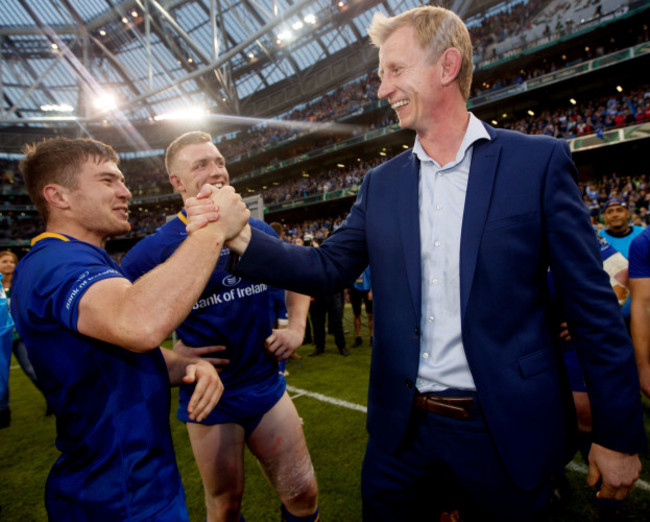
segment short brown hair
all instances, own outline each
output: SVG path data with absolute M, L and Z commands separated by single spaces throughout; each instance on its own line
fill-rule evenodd
M 40 141 L 40 143 L 26 144 L 21 151 L 26 155 L 19 163 L 19 170 L 23 174 L 28 194 L 47 225 L 49 214 L 49 209 L 43 193 L 44 186 L 55 183 L 68 188 L 75 188 L 78 183 L 78 178 L 82 165 L 89 160 L 99 163 L 108 162 L 119 163 L 119 159 L 114 149 L 108 145 L 98 141 L 87 138 L 71 139 L 60 137 Z
M 208 142 L 212 142 L 212 138 L 209 133 L 201 131 L 191 131 L 181 135 L 170 144 L 166 150 L 165 155 L 165 164 L 168 174 L 172 174 L 172 164 L 180 150 L 189 145 L 199 144 Z
M 464 23 L 453 11 L 440 7 L 427 5 L 414 8 L 393 17 L 388 17 L 380 12 L 376 13 L 367 31 L 373 45 L 380 47 L 394 31 L 403 27 L 413 27 L 415 31 L 415 37 L 422 49 L 429 50 L 431 63 L 437 61 L 445 50 L 452 47 L 458 49 L 462 58 L 461 67 L 457 79 L 461 93 L 466 100 L 469 98 L 472 80 L 473 68 L 473 53 L 470 35 Z

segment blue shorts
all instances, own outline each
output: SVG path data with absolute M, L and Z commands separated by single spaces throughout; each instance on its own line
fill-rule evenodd
M 258 384 L 227 392 L 225 391 L 216 407 L 200 424 L 209 425 L 232 423 L 241 425 L 245 431 L 247 439 L 261 421 L 263 416 L 280 400 L 286 389 L 286 381 L 282 375 L 274 373 L 272 379 Z M 181 388 L 179 395 L 179 406 L 177 414 L 178 419 L 184 422 L 196 422 L 189 419 L 187 411 L 187 407 L 192 391 Z

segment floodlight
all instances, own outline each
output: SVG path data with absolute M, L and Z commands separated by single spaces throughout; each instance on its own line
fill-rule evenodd
M 289 41 L 293 39 L 294 37 L 293 33 L 288 29 L 286 29 L 277 35 L 278 40 L 283 41 Z
M 105 92 L 97 95 L 94 101 L 95 107 L 99 109 L 112 109 L 117 106 L 117 102 L 116 97 L 111 93 Z

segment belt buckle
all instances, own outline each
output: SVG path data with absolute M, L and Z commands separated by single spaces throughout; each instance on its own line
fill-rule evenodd
M 416 398 L 416 405 L 422 409 L 432 413 L 461 420 L 467 420 L 472 417 L 473 401 L 471 398 L 466 398 L 446 397 L 428 393 L 430 394 L 419 394 Z

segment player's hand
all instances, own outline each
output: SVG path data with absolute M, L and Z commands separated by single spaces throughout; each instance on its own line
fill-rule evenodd
M 207 361 L 200 359 L 195 359 L 197 361 L 190 364 L 186 367 L 186 373 L 182 380 L 186 384 L 196 383 L 195 387 L 188 405 L 188 412 L 190 420 L 199 422 L 205 419 L 214 408 L 218 402 L 223 392 L 223 385 L 214 366 Z
M 272 354 L 279 361 L 288 359 L 302 343 L 304 338 L 304 329 L 290 326 L 282 329 L 273 329 L 271 334 L 265 341 L 265 347 L 268 353 Z
M 189 347 L 184 344 L 182 340 L 178 340 L 173 347 L 173 351 L 185 357 L 200 357 L 204 360 L 210 363 L 216 367 L 217 372 L 221 372 L 223 369 L 222 367 L 230 363 L 229 359 L 213 357 L 202 357 L 203 355 L 226 351 L 226 346 L 220 345 L 197 347 Z
M 217 226 L 223 235 L 224 242 L 238 236 L 242 230 L 248 223 L 250 216 L 250 212 L 239 195 L 232 186 L 226 186 L 218 189 L 207 184 L 206 190 L 210 192 L 209 197 L 217 208 L 219 216 Z
M 206 184 L 201 189 L 197 196 L 188 198 L 185 202 L 185 209 L 187 214 L 188 222 L 186 230 L 189 235 L 194 231 L 204 227 L 209 223 L 217 221 L 219 218 L 218 208 L 209 196 L 214 191 L 219 190 L 211 185 Z
M 639 479 L 641 468 L 641 463 L 637 454 L 627 454 L 608 449 L 593 442 L 589 455 L 589 468 L 587 479 L 589 485 L 594 486 L 600 477 L 602 479 L 601 490 L 597 493 L 598 498 L 621 500 L 634 489 L 635 482 Z

